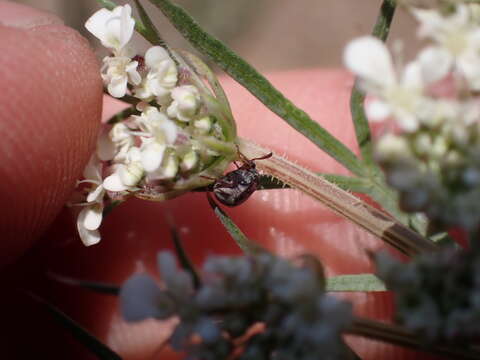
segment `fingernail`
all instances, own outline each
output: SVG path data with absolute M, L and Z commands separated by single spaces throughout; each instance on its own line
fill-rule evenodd
M 23 29 L 31 29 L 40 26 L 56 24 L 63 24 L 63 22 L 55 15 L 27 6 L 6 1 L 0 1 L 0 25 Z

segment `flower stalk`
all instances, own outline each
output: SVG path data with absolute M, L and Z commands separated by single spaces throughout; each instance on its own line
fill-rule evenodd
M 383 212 L 372 207 L 350 193 L 345 191 L 309 170 L 304 168 L 274 153 L 271 158 L 263 160 L 257 163 L 257 167 L 265 173 L 275 177 L 294 188 L 299 190 L 321 202 L 340 215 L 348 219 L 403 253 L 412 256 L 424 252 L 436 251 L 436 245 L 429 240 L 403 225 Z M 244 139 L 240 139 L 239 144 L 241 153 L 250 158 L 260 157 L 270 151 Z

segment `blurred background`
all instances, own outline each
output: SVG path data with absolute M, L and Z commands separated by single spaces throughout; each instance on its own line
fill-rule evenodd
M 185 8 L 204 28 L 226 43 L 248 61 L 261 71 L 311 67 L 338 67 L 342 65 L 341 57 L 343 48 L 348 41 L 354 37 L 370 33 L 382 0 L 191 0 L 174 0 Z M 27 4 L 57 14 L 68 25 L 80 31 L 83 35 L 89 36 L 83 28 L 83 23 L 99 6 L 95 0 L 13 0 L 18 3 Z M 406 58 L 410 55 L 414 47 L 414 23 L 409 14 L 399 10 L 394 22 L 393 28 L 389 42 L 394 44 L 396 39 L 402 38 Z M 151 5 L 147 0 L 143 0 L 143 4 L 150 12 L 165 39 L 174 47 L 187 47 L 159 11 Z M 128 1 L 116 1 L 121 5 Z M 99 42 L 92 42 L 92 46 L 97 46 Z

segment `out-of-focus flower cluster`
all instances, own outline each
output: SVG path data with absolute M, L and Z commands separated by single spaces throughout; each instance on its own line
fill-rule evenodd
M 480 38 L 479 5 L 458 4 L 449 6 L 447 10 L 409 8 L 419 23 L 418 36 L 428 41 L 428 45 L 422 49 L 414 60 L 405 65 L 393 62 L 390 53 L 381 41 L 372 37 L 364 37 L 352 41 L 345 50 L 345 62 L 348 68 L 359 77 L 359 85 L 372 99 L 366 103 L 366 113 L 371 121 L 392 120 L 391 131 L 379 139 L 376 148 L 377 159 L 385 171 L 387 182 L 399 191 L 401 207 L 408 212 L 424 212 L 434 225 L 441 230 L 456 226 L 471 230 L 480 225 L 480 105 L 478 94 L 480 87 Z
M 311 260 L 295 265 L 267 253 L 249 257 L 211 257 L 204 265 L 199 286 L 195 287 L 191 274 L 185 270 L 177 268 L 176 259 L 170 252 L 161 252 L 158 256 L 158 268 L 165 286 L 159 287 L 152 277 L 145 274 L 134 275 L 122 286 L 120 297 L 122 314 L 127 321 L 140 321 L 147 318 L 166 319 L 175 316 L 179 318 L 179 322 L 172 334 L 169 343 L 175 350 L 187 352 L 187 359 L 240 359 L 244 360 L 251 359 L 339 359 L 345 357 L 345 350 L 340 333 L 350 322 L 352 315 L 350 304 L 325 294 L 323 273 Z
M 448 249 L 443 251 L 424 255 L 407 264 L 403 264 L 384 253 L 376 254 L 377 274 L 395 294 L 398 320 L 408 328 L 420 334 L 428 341 L 468 342 L 480 336 L 480 258 L 477 252 L 460 252 L 452 249 Z
M 137 55 L 129 46 L 135 24 L 129 4 L 112 10 L 100 9 L 84 25 L 112 53 L 103 59 L 101 74 L 108 92 L 112 97 L 121 98 L 128 95 L 136 104 L 127 117 L 106 128 L 98 139 L 97 148 L 83 174 L 84 178 L 80 183 L 87 183 L 91 186 L 83 189 L 86 193 L 85 201 L 78 217 L 77 225 L 81 238 L 86 245 L 92 245 L 100 240 L 99 228 L 105 205 L 113 199 L 120 199 L 132 194 L 145 198 L 160 200 L 173 197 L 193 188 L 204 185 L 209 181 L 201 176 L 215 177 L 222 173 L 228 163 L 235 155 L 235 126 L 227 104 L 221 104 L 200 77 L 194 66 L 190 66 L 182 56 L 170 49 L 159 46 L 150 47 L 143 56 Z M 202 63 L 202 74 L 210 70 Z M 201 62 L 195 58 L 194 63 Z

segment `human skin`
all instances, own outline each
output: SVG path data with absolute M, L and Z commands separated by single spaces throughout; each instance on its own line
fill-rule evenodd
M 167 225 L 167 216 L 174 222 L 192 259 L 199 265 L 210 254 L 240 254 L 239 250 L 210 210 L 203 193 L 190 194 L 164 203 L 151 203 L 133 199 L 117 208 L 102 224 L 102 242 L 86 249 L 76 234 L 71 212 L 63 206 L 69 198 L 94 146 L 101 119 L 105 120 L 123 105 L 107 97 L 102 99 L 102 87 L 97 60 L 85 40 L 51 15 L 8 2 L 0 2 L 0 82 L 2 90 L 0 120 L 2 131 L 0 174 L 1 217 L 0 272 L 3 288 L 0 300 L 0 343 L 7 359 L 20 359 L 36 357 L 54 359 L 89 359 L 93 356 L 72 339 L 44 308 L 27 296 L 23 289 L 40 295 L 67 313 L 127 359 L 150 359 L 168 334 L 169 328 L 152 320 L 132 326 L 124 323 L 118 314 L 117 301 L 114 297 L 89 293 L 84 290 L 56 283 L 47 276 L 48 272 L 79 278 L 119 284 L 135 271 L 148 271 L 155 275 L 155 255 L 160 249 L 172 248 Z M 272 190 L 255 193 L 244 205 L 227 211 L 247 235 L 282 256 L 293 256 L 304 253 L 315 253 L 324 264 L 328 275 L 369 272 L 373 270 L 364 250 L 382 248 L 380 241 L 337 216 L 320 204 L 294 190 Z M 231 102 L 241 136 L 254 141 L 316 171 L 347 174 L 345 169 L 283 122 L 231 79 L 223 78 L 222 82 Z M 274 85 L 342 141 L 355 149 L 355 140 L 348 110 L 348 98 L 353 79 L 343 71 L 313 69 L 272 74 L 268 76 Z M 391 318 L 393 305 L 389 293 L 350 295 L 359 314 L 382 320 Z M 366 359 L 413 359 L 426 357 L 385 345 L 356 339 L 353 346 Z

